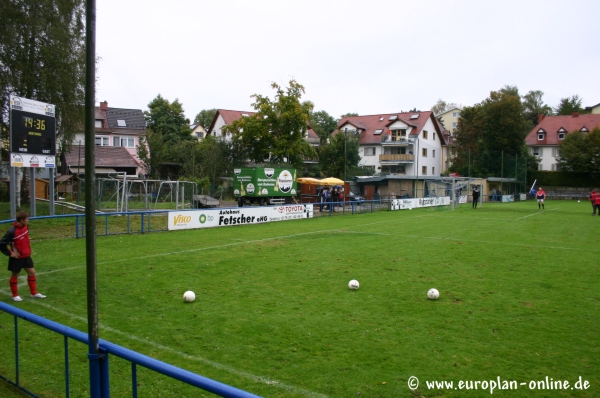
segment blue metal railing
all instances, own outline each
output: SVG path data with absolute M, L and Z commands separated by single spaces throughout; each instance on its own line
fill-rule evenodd
M 102 360 L 104 365 L 102 371 L 105 377 L 101 377 L 106 397 L 110 395 L 109 391 L 110 387 L 108 375 L 108 355 L 111 354 L 130 362 L 131 366 L 132 397 L 137 398 L 137 365 L 141 366 L 179 381 L 226 398 L 255 398 L 259 396 L 250 393 L 177 367 L 122 347 L 104 340 L 99 340 L 99 351 L 106 357 Z M 4 375 L 0 375 L 1 378 L 33 397 L 38 397 L 19 383 L 19 343 L 18 322 L 19 318 L 60 334 L 64 336 L 65 366 L 65 380 L 66 397 L 69 397 L 69 358 L 68 340 L 72 339 L 88 345 L 88 335 L 82 332 L 4 303 L 0 301 L 0 310 L 14 316 L 15 371 L 15 377 L 14 381 Z

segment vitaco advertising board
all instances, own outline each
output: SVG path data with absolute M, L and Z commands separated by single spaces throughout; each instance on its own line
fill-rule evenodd
M 294 205 L 285 205 L 265 207 L 250 207 L 223 209 L 213 209 L 193 211 L 173 211 L 168 213 L 168 230 L 175 230 L 205 228 L 244 225 L 259 224 L 269 222 L 301 219 L 313 217 L 313 204 L 296 204 Z

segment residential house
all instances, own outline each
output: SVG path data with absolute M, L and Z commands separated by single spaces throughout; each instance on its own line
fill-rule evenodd
M 461 109 L 457 108 L 452 109 L 442 113 L 435 116 L 441 121 L 443 125 L 446 130 L 453 134 L 458 124 L 458 120 L 460 116 Z
M 584 108 L 586 111 L 590 111 L 593 114 L 600 114 L 600 103 L 593 106 Z
M 136 176 L 146 174 L 138 155 L 137 150 L 141 143 L 140 139 L 146 132 L 146 124 L 143 111 L 139 109 L 113 108 L 108 107 L 108 102 L 100 102 L 100 106 L 95 109 L 95 145 L 98 147 L 119 147 L 124 149 L 137 164 Z M 73 146 L 84 145 L 84 133 L 76 134 L 73 142 Z M 112 151 L 120 157 L 124 155 L 124 151 Z M 98 157 L 95 163 L 99 163 Z M 74 167 L 70 163 L 69 167 Z
M 226 133 L 222 131 L 223 127 L 230 124 L 234 121 L 243 117 L 253 116 L 256 112 L 238 111 L 232 110 L 218 109 L 208 130 L 207 134 L 226 140 L 231 140 L 231 133 Z M 311 146 L 318 146 L 320 142 L 319 138 L 309 125 L 305 139 Z
M 207 136 L 207 132 L 203 126 L 199 124 L 193 124 L 189 126 L 191 130 L 191 135 L 199 141 L 200 141 Z
M 443 170 L 444 161 L 443 152 L 450 142 L 451 137 L 431 111 L 422 112 L 416 111 L 362 116 L 352 116 L 344 117 L 338 124 L 338 129 L 333 133 L 354 134 L 359 136 L 359 150 L 361 159 L 359 165 L 370 169 L 378 182 L 389 181 L 385 189 L 397 196 L 411 195 L 416 189 L 416 181 L 420 179 L 439 178 Z
M 600 126 L 600 114 L 580 114 L 576 111 L 572 115 L 550 116 L 543 117 L 541 114 L 538 123 L 525 138 L 526 144 L 531 149 L 531 153 L 539 158 L 538 170 L 558 170 L 558 166 L 556 158 L 559 156 L 558 149 L 560 143 L 568 134 L 576 131 L 584 133 L 590 132 L 595 128 Z

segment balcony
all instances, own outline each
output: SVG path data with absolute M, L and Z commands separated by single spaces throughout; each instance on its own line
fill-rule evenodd
M 409 142 L 407 138 L 403 137 L 397 137 L 386 135 L 385 136 L 381 136 L 381 144 L 384 145 L 401 146 L 405 146 L 412 145 L 412 142 Z
M 413 163 L 414 161 L 414 155 L 412 154 L 381 154 L 383 155 L 379 155 L 379 162 L 382 163 Z

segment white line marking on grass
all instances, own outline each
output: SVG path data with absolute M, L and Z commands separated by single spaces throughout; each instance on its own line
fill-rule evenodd
M 555 246 L 539 245 L 531 244 L 515 243 L 496 241 L 489 241 L 475 240 L 451 238 L 435 236 L 421 236 L 384 233 L 354 231 L 353 231 L 342 231 L 345 233 L 367 235 L 401 237 L 405 238 L 426 239 L 432 239 L 453 241 L 488 244 L 495 244 L 511 246 L 516 246 L 562 250 L 585 251 L 600 252 L 600 249 L 594 249 L 578 248 Z
M 536 212 L 516 219 L 516 220 L 520 220 L 528 217 L 540 214 L 550 211 L 556 210 L 559 208 L 552 208 L 554 209 L 550 209 L 547 211 L 545 210 Z
M 240 377 L 245 378 L 257 383 L 261 383 L 274 386 L 295 394 L 301 394 L 308 397 L 323 398 L 327 398 L 327 395 L 315 392 L 277 381 L 267 377 L 257 375 L 247 372 L 238 370 L 229 366 L 198 356 L 186 354 L 182 352 L 155 342 L 135 336 L 101 324 L 98 326 L 104 330 L 153 347 L 170 353 L 178 355 L 188 360 L 193 360 Z M 87 325 L 87 318 L 82 317 L 63 310 L 36 299 L 37 300 L 31 302 L 81 322 Z M 13 296 L 3 288 L 0 292 L 1 293 L 8 296 Z

